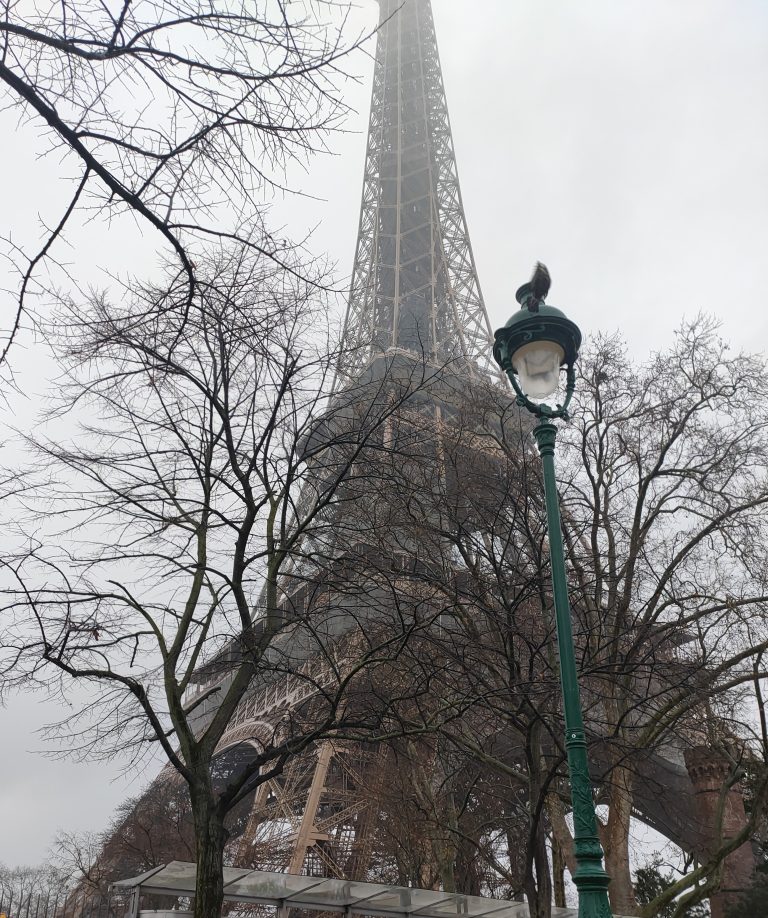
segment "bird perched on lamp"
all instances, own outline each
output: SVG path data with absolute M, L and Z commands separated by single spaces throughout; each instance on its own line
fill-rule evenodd
M 540 306 L 544 301 L 550 289 L 551 283 L 551 278 L 547 267 L 542 263 L 537 261 L 530 283 L 531 295 L 528 304 L 528 311 L 537 312 Z

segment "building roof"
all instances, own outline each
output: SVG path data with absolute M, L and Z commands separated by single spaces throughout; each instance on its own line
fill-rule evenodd
M 438 891 L 317 877 L 301 876 L 240 868 L 224 868 L 224 894 L 226 900 L 297 909 L 331 911 L 391 918 L 453 918 L 528 918 L 529 912 L 526 903 Z M 196 864 L 189 862 L 174 861 L 136 877 L 115 882 L 113 888 L 138 888 L 142 893 L 175 896 L 194 895 Z M 552 918 L 577 918 L 577 909 L 552 908 Z

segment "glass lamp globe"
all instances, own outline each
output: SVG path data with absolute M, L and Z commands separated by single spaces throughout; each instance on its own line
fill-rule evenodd
M 525 395 L 534 400 L 542 400 L 554 394 L 558 390 L 560 375 L 560 368 L 564 360 L 564 348 L 555 341 L 542 340 L 527 343 L 518 348 L 512 356 L 512 365 L 519 378 L 521 388 Z

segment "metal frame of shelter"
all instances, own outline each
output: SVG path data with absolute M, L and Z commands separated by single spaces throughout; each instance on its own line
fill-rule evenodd
M 505 918 L 528 918 L 529 911 L 526 903 L 439 891 L 236 868 L 224 868 L 224 901 L 269 906 L 279 909 L 295 909 L 375 916 L 379 918 Z M 196 864 L 189 862 L 174 861 L 136 877 L 115 882 L 112 887 L 132 891 L 131 907 L 126 918 L 136 918 L 139 914 L 139 898 L 141 894 L 180 897 L 192 897 L 195 888 Z M 577 909 L 552 908 L 552 918 L 577 918 Z

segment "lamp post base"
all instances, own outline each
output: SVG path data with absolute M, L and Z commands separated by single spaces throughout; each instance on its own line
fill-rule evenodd
M 579 897 L 578 918 L 613 918 L 613 914 L 608 903 L 606 887 L 598 889 L 581 887 L 579 890 Z

